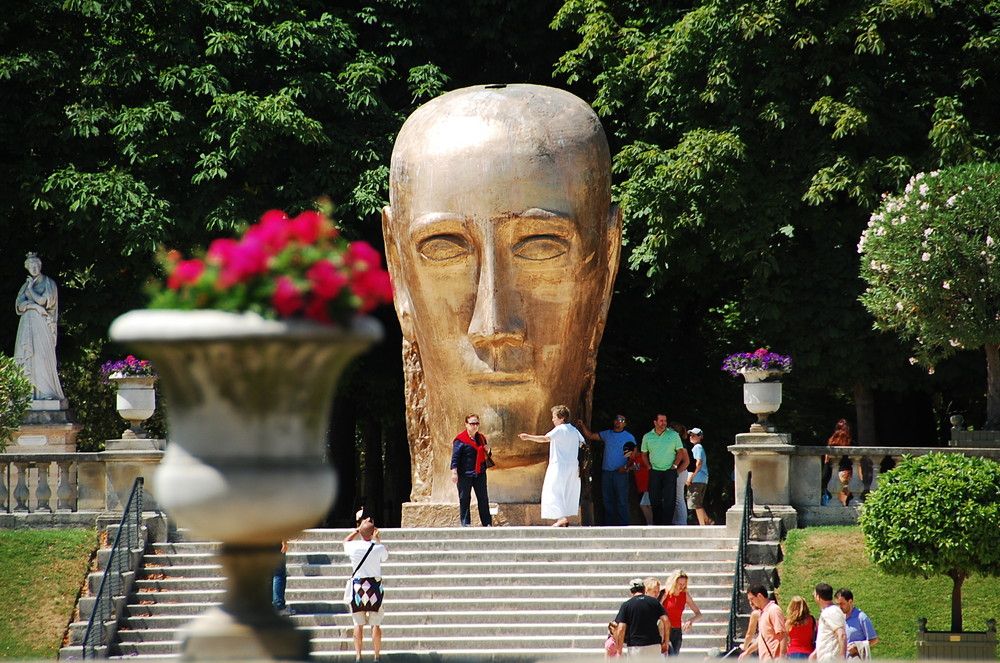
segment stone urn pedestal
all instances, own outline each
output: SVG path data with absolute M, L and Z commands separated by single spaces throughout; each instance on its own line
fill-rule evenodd
M 238 314 L 209 310 L 188 311 L 142 310 L 125 313 L 111 325 L 111 338 L 148 356 L 156 366 L 165 398 L 169 401 L 169 439 L 164 457 L 154 476 L 159 506 L 196 537 L 222 542 L 219 559 L 227 579 L 221 607 L 211 609 L 182 630 L 182 655 L 185 660 L 306 660 L 309 656 L 309 637 L 285 617 L 278 615 L 271 602 L 271 579 L 280 559 L 280 543 L 319 523 L 325 517 L 336 493 L 334 472 L 323 456 L 336 381 L 351 359 L 382 337 L 381 326 L 372 318 L 357 318 L 348 329 L 304 321 L 273 321 L 254 314 Z

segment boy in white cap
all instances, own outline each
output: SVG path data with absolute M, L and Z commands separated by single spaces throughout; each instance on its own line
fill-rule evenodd
M 703 526 L 713 524 L 704 507 L 704 502 L 708 479 L 708 471 L 706 453 L 702 444 L 704 432 L 699 428 L 695 427 L 688 431 L 689 438 L 692 444 L 692 455 L 695 464 L 686 481 L 688 496 L 691 508 L 695 510 L 698 520 L 698 524 Z

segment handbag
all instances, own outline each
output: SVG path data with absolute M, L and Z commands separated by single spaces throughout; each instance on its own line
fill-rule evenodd
M 490 468 L 494 467 L 496 464 L 494 460 L 492 458 L 492 452 L 490 452 L 487 456 L 485 462 L 485 468 L 489 469 Z
M 351 577 L 348 580 L 344 591 L 343 602 L 347 604 L 353 604 L 353 584 L 354 578 L 361 566 L 362 566 L 374 547 L 375 543 L 371 542 L 370 546 L 352 573 Z

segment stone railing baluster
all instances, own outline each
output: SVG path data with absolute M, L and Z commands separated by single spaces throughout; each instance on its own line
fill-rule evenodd
M 849 459 L 851 464 L 851 476 L 849 480 L 848 487 L 849 494 L 852 500 L 852 504 L 858 504 L 862 501 L 865 489 L 863 478 L 862 456 L 853 456 Z
M 41 462 L 36 464 L 37 472 L 37 483 L 35 492 L 36 502 L 36 512 L 53 512 L 51 505 L 52 490 L 49 484 L 49 476 L 50 462 Z
M 28 462 L 15 462 L 14 465 L 18 473 L 16 485 L 13 492 L 15 503 L 14 512 L 29 512 L 29 505 L 30 493 L 27 482 L 28 476 L 28 471 L 32 464 Z
M 71 481 L 70 472 L 73 462 L 61 460 L 56 462 L 58 470 L 57 506 L 57 510 L 63 512 L 71 512 L 76 511 L 77 486 L 75 481 Z
M 0 461 L 0 513 L 10 513 L 10 508 L 9 479 L 10 463 L 5 461 Z

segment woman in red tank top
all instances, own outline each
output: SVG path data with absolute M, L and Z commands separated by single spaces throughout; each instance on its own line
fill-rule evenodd
M 806 600 L 800 596 L 793 596 L 789 603 L 786 615 L 786 625 L 788 630 L 789 644 L 787 653 L 788 659 L 805 659 L 813 652 L 815 645 L 816 621 L 811 615 Z
M 682 641 L 682 632 L 690 629 L 693 623 L 702 617 L 702 613 L 688 592 L 688 576 L 682 571 L 678 570 L 671 574 L 665 583 L 661 598 L 662 603 L 667 613 L 671 628 L 669 637 L 670 641 L 669 656 L 675 656 L 679 654 Z M 689 619 L 682 622 L 682 614 L 686 606 L 695 614 Z

